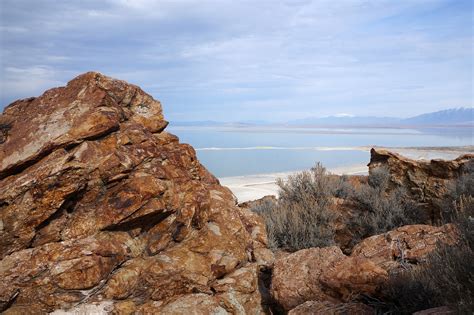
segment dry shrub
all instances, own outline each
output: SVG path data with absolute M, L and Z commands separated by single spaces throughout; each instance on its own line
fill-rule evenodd
M 425 213 L 410 199 L 406 191 L 403 187 L 398 187 L 389 189 L 390 177 L 388 169 L 384 168 L 380 168 L 372 171 L 369 176 L 368 183 L 353 191 L 352 198 L 359 204 L 359 210 L 354 217 L 350 218 L 347 223 L 350 229 L 354 234 L 353 242 L 354 244 L 367 237 L 374 235 L 383 233 L 404 225 L 424 223 L 428 220 Z
M 442 223 L 447 223 L 455 221 L 459 214 L 459 207 L 465 207 L 461 204 L 467 202 L 469 196 L 474 196 L 474 159 L 466 164 L 465 164 L 461 174 L 456 180 L 452 181 L 448 188 L 448 192 L 446 197 L 443 201 L 441 207 L 441 213 Z
M 334 232 L 333 223 L 335 219 L 335 214 L 330 208 L 333 196 L 341 193 L 341 181 L 339 177 L 329 175 L 324 167 L 319 163 L 309 171 L 304 171 L 288 177 L 286 181 L 278 180 L 279 192 L 279 198 L 276 203 L 268 202 L 252 209 L 264 218 L 271 247 L 275 249 L 280 248 L 291 251 L 295 251 L 304 248 L 329 246 L 334 244 Z
M 417 205 L 403 187 L 391 186 L 389 170 L 385 168 L 374 169 L 369 176 L 367 183 L 360 182 L 355 187 L 346 176 L 337 176 L 329 174 L 321 164 L 317 163 L 310 171 L 304 171 L 288 177 L 285 181 L 281 180 L 277 182 L 279 189 L 279 198 L 277 202 L 267 201 L 251 209 L 264 217 L 271 247 L 294 251 L 305 248 L 334 245 L 335 229 L 337 214 L 333 209 L 334 198 L 341 198 L 349 200 L 356 204 L 355 215 L 347 219 L 346 225 L 353 235 L 352 246 L 367 237 L 389 231 L 401 226 L 413 224 L 425 224 L 429 222 L 426 212 Z M 459 200 L 461 195 L 472 195 L 474 181 L 472 177 L 474 166 L 465 169 L 465 174 L 453 183 L 450 194 L 449 202 L 444 212 L 453 214 L 453 200 Z M 451 217 L 444 222 L 452 222 Z
M 280 196 L 277 202 L 267 201 L 252 209 L 265 219 L 271 247 L 295 251 L 303 248 L 327 246 L 334 243 L 334 225 L 336 216 L 331 210 L 332 197 L 340 197 L 355 200 L 362 215 L 354 217 L 347 223 L 355 234 L 355 239 L 360 239 L 376 234 L 382 233 L 403 225 L 423 223 L 428 219 L 423 216 L 424 212 L 413 204 L 403 188 L 389 188 L 389 175 L 386 169 L 374 170 L 368 178 L 368 184 L 359 184 L 356 190 L 344 177 L 332 176 L 318 163 L 313 169 L 291 176 L 285 181 L 279 181 Z M 422 263 L 414 267 L 390 276 L 381 300 L 368 300 L 371 305 L 377 308 L 379 313 L 392 314 L 410 314 L 416 311 L 441 306 L 448 306 L 462 314 L 472 314 L 474 310 L 474 279 L 472 263 L 474 259 L 474 167 L 467 167 L 459 178 L 453 182 L 442 213 L 451 214 L 443 222 L 454 222 L 458 228 L 460 237 L 458 243 L 454 246 L 441 245 Z
M 382 302 L 378 304 L 380 312 L 395 314 L 410 314 L 417 311 L 442 306 L 446 306 L 460 314 L 472 314 L 474 310 L 474 270 L 473 266 L 474 256 L 474 166 L 472 162 L 466 165 L 461 176 L 452 183 L 442 209 L 443 217 L 443 223 L 450 222 L 455 224 L 459 233 L 459 241 L 454 245 L 438 244 L 437 249 L 429 255 L 426 261 L 413 268 L 391 275 L 384 291 L 385 295 Z
M 285 181 L 278 179 L 279 193 L 279 198 L 277 202 L 265 202 L 251 209 L 264 217 L 271 247 L 294 251 L 305 248 L 329 246 L 334 244 L 335 229 L 337 214 L 333 209 L 334 198 L 341 198 L 354 200 L 358 205 L 357 215 L 349 219 L 346 224 L 354 234 L 354 244 L 363 238 L 388 231 L 394 228 L 408 224 L 420 223 L 420 212 L 409 199 L 402 188 L 393 189 L 388 192 L 389 176 L 387 169 L 376 170 L 372 172 L 367 183 L 360 183 L 356 189 L 345 176 L 337 176 L 329 174 L 322 164 L 318 163 L 309 171 L 304 171 L 288 177 Z
M 379 309 L 385 313 L 402 314 L 410 314 L 417 311 L 440 306 L 447 306 L 461 314 L 471 314 L 474 310 L 474 271 L 473 267 L 474 255 L 474 196 L 461 196 L 454 205 L 457 215 L 455 221 L 461 238 L 455 246 L 441 245 L 428 257 L 426 262 L 416 267 L 391 276 L 385 290 L 384 305 Z

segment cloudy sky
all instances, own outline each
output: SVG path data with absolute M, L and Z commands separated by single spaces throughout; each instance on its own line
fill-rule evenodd
M 266 120 L 279 121 L 306 117 L 344 114 L 404 117 L 452 107 L 473 106 L 473 9 L 471 0 L 375 0 L 371 1 L 319 0 L 242 0 L 195 0 L 88 0 L 66 1 L 40 0 L 2 0 L 0 24 L 0 108 L 19 98 L 40 95 L 43 90 L 61 85 L 80 73 L 93 70 L 137 84 L 163 103 L 168 120 Z

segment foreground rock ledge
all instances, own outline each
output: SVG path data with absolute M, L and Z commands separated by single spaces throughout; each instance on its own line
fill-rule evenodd
M 380 290 L 387 281 L 389 274 L 398 272 L 402 269 L 410 268 L 423 263 L 427 256 L 436 249 L 437 244 L 454 245 L 458 239 L 458 233 L 453 224 L 447 224 L 439 227 L 424 225 L 409 225 L 401 227 L 383 234 L 375 235 L 364 240 L 356 246 L 350 256 L 345 256 L 338 246 L 303 249 L 293 253 L 282 256 L 275 260 L 271 285 L 271 294 L 276 303 L 284 310 L 292 314 L 376 314 L 375 310 L 368 306 L 355 302 L 361 296 L 369 296 L 373 298 L 379 298 Z
M 93 72 L 78 76 L 64 87 L 48 90 L 42 96 L 18 101 L 8 106 L 0 117 L 0 311 L 13 314 L 42 313 L 62 309 L 88 312 L 151 313 L 190 313 L 227 312 L 257 314 L 263 311 L 257 278 L 263 260 L 257 260 L 254 251 L 266 247 L 266 238 L 262 221 L 248 210 L 237 207 L 230 191 L 222 186 L 199 162 L 191 146 L 179 143 L 178 138 L 164 131 L 167 124 L 163 117 L 161 104 L 136 86 Z

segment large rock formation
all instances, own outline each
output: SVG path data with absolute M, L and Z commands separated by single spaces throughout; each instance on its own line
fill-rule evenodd
M 453 180 L 458 179 L 463 173 L 472 172 L 474 169 L 474 154 L 466 154 L 461 156 L 454 160 L 447 160 L 435 159 L 430 161 L 416 160 L 409 159 L 395 153 L 379 149 L 371 149 L 371 161 L 368 165 L 370 173 L 376 169 L 383 168 L 387 168 L 390 175 L 390 182 L 393 187 L 398 186 L 406 188 L 411 197 L 425 209 L 432 222 L 438 222 L 441 218 L 441 205 L 446 201 L 449 190 Z
M 66 86 L 49 90 L 39 97 L 20 100 L 9 105 L 0 117 L 0 290 L 0 311 L 13 314 L 42 313 L 62 309 L 72 309 L 85 312 L 114 311 L 121 313 L 224 313 L 229 312 L 259 314 L 262 310 L 257 278 L 259 268 L 272 258 L 264 259 L 254 249 L 266 247 L 266 236 L 262 222 L 247 210 L 236 206 L 231 192 L 222 186 L 198 161 L 192 146 L 178 143 L 178 138 L 164 131 L 167 123 L 163 118 L 161 104 L 136 86 L 91 72 L 77 77 Z

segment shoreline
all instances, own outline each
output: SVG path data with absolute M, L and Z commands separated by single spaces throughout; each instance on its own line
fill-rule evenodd
M 290 175 L 303 171 L 301 170 L 286 172 L 280 172 L 224 177 L 219 178 L 221 185 L 228 187 L 236 197 L 239 203 L 259 199 L 267 195 L 278 196 L 278 187 L 276 184 L 277 178 L 285 178 Z M 375 148 L 382 149 L 397 153 L 408 158 L 418 160 L 424 160 L 439 159 L 452 160 L 463 154 L 474 153 L 474 146 L 463 146 L 461 147 L 403 147 L 397 148 L 377 147 Z M 327 168 L 330 173 L 341 175 L 368 175 L 368 170 L 367 165 L 369 161 L 367 163 L 342 166 L 331 168 Z M 370 151 L 370 147 L 358 147 L 359 150 Z
M 303 171 L 302 169 L 298 171 L 283 172 L 237 176 L 225 177 L 219 178 L 220 184 L 229 188 L 235 196 L 239 203 L 259 199 L 268 195 L 278 195 L 278 187 L 276 183 L 278 178 L 285 178 L 293 174 Z M 367 166 L 364 164 L 359 164 L 346 167 L 340 167 L 328 169 L 329 172 L 339 175 L 368 175 Z

